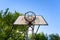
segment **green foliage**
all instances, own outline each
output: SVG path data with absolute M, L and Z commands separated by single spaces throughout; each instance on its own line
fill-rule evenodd
M 48 40 L 48 38 L 45 34 L 44 36 L 44 33 L 39 33 L 41 34 L 37 34 L 35 38 L 35 40 Z
M 4 13 L 1 9 L 0 14 L 0 40 L 21 40 L 19 39 L 23 40 L 25 35 L 22 36 L 22 34 L 24 34 L 26 30 L 26 26 L 24 25 L 18 26 L 14 26 L 13 28 L 13 24 L 15 20 L 16 20 L 18 16 L 22 16 L 24 14 L 21 14 L 15 11 L 16 12 L 12 13 L 8 11 L 9 9 L 8 7 Z M 17 31 L 18 31 L 18 32 L 17 33 Z M 21 32 L 23 33 L 20 33 Z
M 60 36 L 57 34 L 50 34 L 49 37 L 46 33 L 46 35 L 42 32 L 43 33 L 34 34 L 34 40 L 60 40 Z M 30 33 L 30 39 L 32 39 L 32 35 Z
M 43 34 L 45 33 L 40 33 L 38 34 L 34 34 L 34 39 L 37 40 L 48 40 L 48 36 L 46 35 Z M 30 35 L 30 38 L 32 38 L 32 35 Z
M 48 40 L 60 40 L 60 38 L 58 34 L 53 34 L 49 35 L 49 37 L 50 39 Z

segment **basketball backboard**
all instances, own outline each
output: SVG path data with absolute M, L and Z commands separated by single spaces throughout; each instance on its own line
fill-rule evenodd
M 47 25 L 47 23 L 43 17 L 44 16 L 36 16 L 36 19 L 33 23 L 33 25 Z M 14 25 L 27 25 L 27 23 L 24 18 L 24 16 L 19 16 L 15 22 L 14 21 Z

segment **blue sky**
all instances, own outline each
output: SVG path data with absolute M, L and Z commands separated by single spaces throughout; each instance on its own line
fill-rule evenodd
M 5 10 L 6 8 L 10 8 L 8 9 L 12 12 L 16 11 L 15 10 L 21 13 L 24 13 L 28 11 L 32 11 L 36 13 L 36 15 L 42 15 L 45 19 L 49 25 L 47 26 L 40 26 L 40 28 L 38 32 L 39 34 L 39 32 L 43 32 L 49 34 L 56 33 L 60 34 L 60 0 L 0 0 L 0 10 Z M 36 31 L 36 27 L 37 27 L 36 25 L 35 29 Z

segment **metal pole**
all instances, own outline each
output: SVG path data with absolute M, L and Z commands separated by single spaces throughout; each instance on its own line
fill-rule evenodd
M 28 28 L 26 31 L 26 40 L 28 40 Z
M 39 25 L 37 29 L 36 33 L 36 35 L 39 29 L 40 25 Z
M 34 25 L 32 28 L 32 40 L 34 40 Z

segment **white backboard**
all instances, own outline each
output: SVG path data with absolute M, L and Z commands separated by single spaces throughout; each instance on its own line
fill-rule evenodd
M 47 23 L 43 17 L 41 16 L 36 16 L 36 19 L 33 24 L 36 25 L 47 25 Z M 14 21 L 14 25 L 27 25 L 27 23 L 24 18 L 24 16 L 19 16 L 15 22 Z

